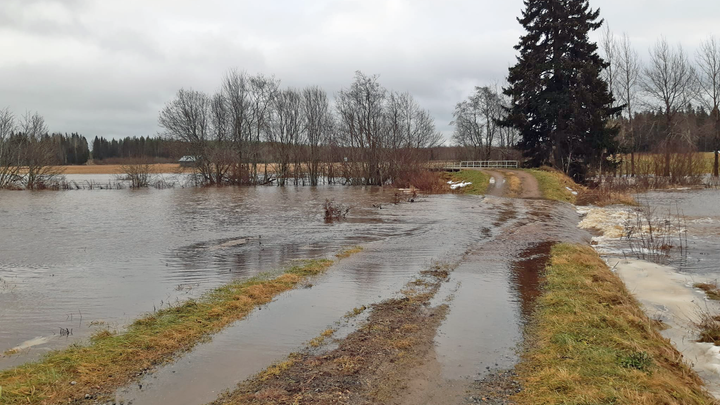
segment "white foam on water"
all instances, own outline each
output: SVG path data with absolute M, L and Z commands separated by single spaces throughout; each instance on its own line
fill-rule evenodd
M 685 275 L 678 273 L 674 268 L 640 260 L 632 260 L 613 258 L 608 260 L 608 265 L 621 277 L 628 289 L 642 304 L 646 313 L 652 318 L 661 320 L 670 328 L 662 332 L 683 355 L 686 362 L 698 373 L 705 383 L 708 391 L 720 399 L 720 348 L 712 344 L 697 342 L 697 331 L 693 325 L 698 322 L 702 313 L 720 313 L 720 307 L 717 303 L 707 300 L 704 294 L 693 287 L 694 283 L 705 280 L 694 280 Z

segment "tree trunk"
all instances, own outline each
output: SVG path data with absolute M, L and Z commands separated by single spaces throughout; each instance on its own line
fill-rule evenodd
M 631 177 L 635 177 L 635 155 L 634 148 L 631 152 Z

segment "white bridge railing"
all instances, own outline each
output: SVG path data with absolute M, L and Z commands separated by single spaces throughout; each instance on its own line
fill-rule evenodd
M 504 160 L 502 161 L 465 161 L 453 163 L 445 167 L 452 169 L 469 168 L 519 168 L 519 161 L 515 160 Z

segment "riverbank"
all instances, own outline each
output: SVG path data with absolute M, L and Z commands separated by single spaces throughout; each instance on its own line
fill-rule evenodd
M 614 403 L 619 404 L 714 404 L 718 403 L 705 390 L 699 377 L 683 362 L 681 354 L 659 332 L 660 325 L 647 317 L 623 283 L 607 266 L 592 248 L 585 246 L 562 244 L 553 247 L 550 263 L 546 270 L 543 292 L 539 299 L 535 318 L 528 330 L 528 350 L 517 370 L 524 390 L 515 397 L 519 405 L 546 404 Z
M 115 389 L 131 382 L 153 367 L 168 361 L 178 354 L 192 349 L 195 345 L 234 322 L 243 318 L 255 308 L 268 303 L 281 293 L 297 287 L 311 277 L 326 271 L 334 262 L 326 259 L 302 262 L 286 270 L 282 275 L 275 277 L 259 277 L 244 281 L 231 283 L 211 291 L 200 299 L 187 301 L 177 306 L 157 311 L 133 322 L 124 332 L 117 333 L 108 329 L 97 332 L 87 345 L 75 345 L 67 349 L 52 352 L 39 361 L 0 372 L 0 397 L 4 404 L 33 404 L 64 403 L 110 395 Z M 337 254 L 337 261 L 348 257 L 362 249 L 352 248 Z

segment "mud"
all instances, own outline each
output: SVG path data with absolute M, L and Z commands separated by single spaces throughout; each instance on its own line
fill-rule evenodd
M 367 404 L 372 403 L 395 404 L 405 403 L 405 398 L 397 393 L 408 381 L 406 369 L 416 367 L 432 348 L 435 331 L 447 311 L 447 305 L 432 308 L 428 307 L 430 301 L 448 275 L 448 270 L 440 269 L 423 273 L 424 278 L 409 284 L 404 296 L 373 305 L 366 325 L 342 340 L 337 349 L 318 355 L 303 353 L 293 355 L 286 361 L 271 367 L 254 378 L 241 384 L 236 391 L 217 400 L 212 404 Z

